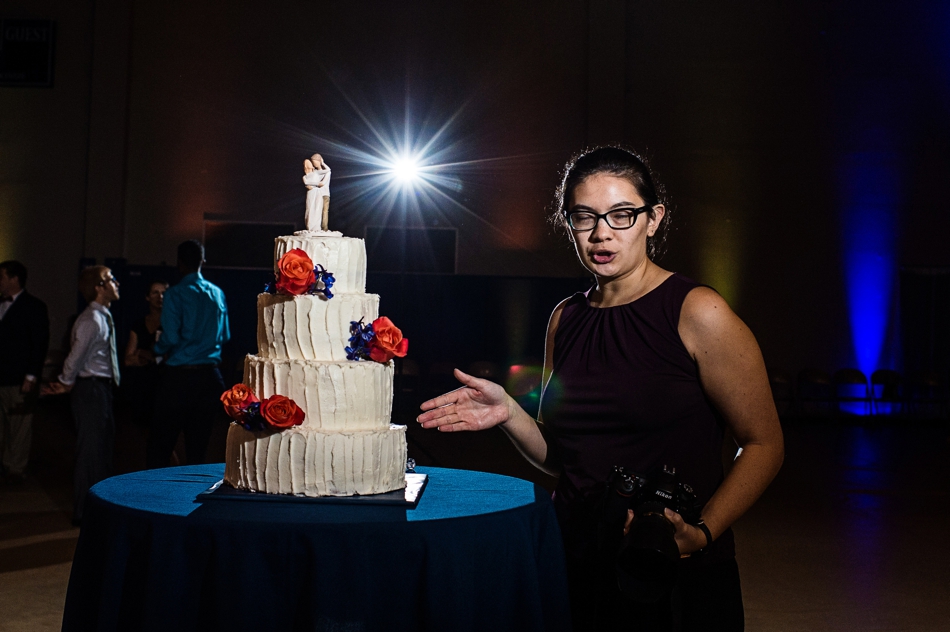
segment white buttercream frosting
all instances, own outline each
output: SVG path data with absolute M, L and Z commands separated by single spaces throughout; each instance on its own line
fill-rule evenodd
M 304 427 L 332 430 L 378 430 L 389 426 L 392 404 L 393 364 L 368 361 L 321 361 L 268 359 L 249 354 L 245 359 L 244 382 L 261 401 L 276 394 L 291 398 L 305 412 Z
M 265 293 L 258 296 L 258 354 L 264 358 L 322 360 L 345 360 L 351 322 L 363 319 L 367 324 L 378 317 L 379 296 L 374 294 L 337 294 L 330 300 L 318 295 L 291 296 Z
M 275 273 L 277 261 L 288 251 L 294 249 L 303 249 L 315 264 L 319 264 L 334 275 L 335 283 L 332 289 L 333 294 L 364 292 L 366 283 L 366 253 L 364 240 L 345 236 L 335 231 L 299 231 L 290 236 L 282 236 L 275 239 Z
M 254 491 L 311 496 L 338 496 L 375 494 L 404 488 L 406 456 L 405 426 L 391 425 L 382 430 L 363 431 L 327 432 L 311 428 L 297 427 L 279 432 L 251 432 L 232 422 L 227 437 L 225 481 L 236 488 Z

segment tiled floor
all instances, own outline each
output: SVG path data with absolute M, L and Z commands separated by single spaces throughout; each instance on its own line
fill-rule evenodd
M 736 526 L 748 631 L 852 630 L 950 631 L 950 539 L 946 536 L 950 517 L 950 430 L 945 426 L 928 425 L 865 427 L 855 425 L 789 424 L 786 429 L 787 455 L 783 471 L 759 503 Z M 0 631 L 58 630 L 78 531 L 70 526 L 71 493 L 70 482 L 72 434 L 63 402 L 47 403 L 35 421 L 35 446 L 31 477 L 24 486 L 0 486 Z M 484 469 L 543 480 L 522 463 L 500 432 L 442 435 L 424 432 L 410 423 L 410 454 L 422 464 Z M 144 430 L 128 422 L 118 427 L 116 471 L 134 470 L 144 458 Z

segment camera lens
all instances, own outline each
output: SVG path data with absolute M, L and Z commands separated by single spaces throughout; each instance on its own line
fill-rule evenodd
M 645 603 L 654 602 L 670 592 L 675 579 L 679 553 L 674 537 L 675 530 L 671 522 L 663 516 L 661 508 L 661 513 L 639 513 L 623 543 L 616 560 L 618 584 L 622 592 L 633 601 Z

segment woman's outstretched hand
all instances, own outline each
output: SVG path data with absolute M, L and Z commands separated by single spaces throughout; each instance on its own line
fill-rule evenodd
M 440 431 L 469 431 L 484 430 L 508 421 L 512 415 L 511 405 L 512 401 L 501 386 L 490 381 L 473 377 L 455 368 L 454 375 L 464 386 L 423 403 L 420 408 L 425 412 L 417 417 L 417 421 L 425 428 L 436 428 Z

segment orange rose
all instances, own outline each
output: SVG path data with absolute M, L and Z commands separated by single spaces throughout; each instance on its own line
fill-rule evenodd
M 305 414 L 295 403 L 292 399 L 286 397 L 281 395 L 275 395 L 266 399 L 261 403 L 260 412 L 269 425 L 275 428 L 284 429 L 300 424 L 304 421 Z
M 232 418 L 238 420 L 242 420 L 246 415 L 241 409 L 259 401 L 250 388 L 243 384 L 237 384 L 229 390 L 224 392 L 220 399 L 228 415 Z
M 279 292 L 292 295 L 300 295 L 306 292 L 315 282 L 314 265 L 311 259 L 303 249 L 292 249 L 285 253 L 277 263 L 278 270 L 276 287 Z
M 404 357 L 408 350 L 408 339 L 403 338 L 401 330 L 396 327 L 388 317 L 379 317 L 371 324 L 375 335 L 369 345 L 371 359 L 381 363 L 387 362 L 394 357 Z

